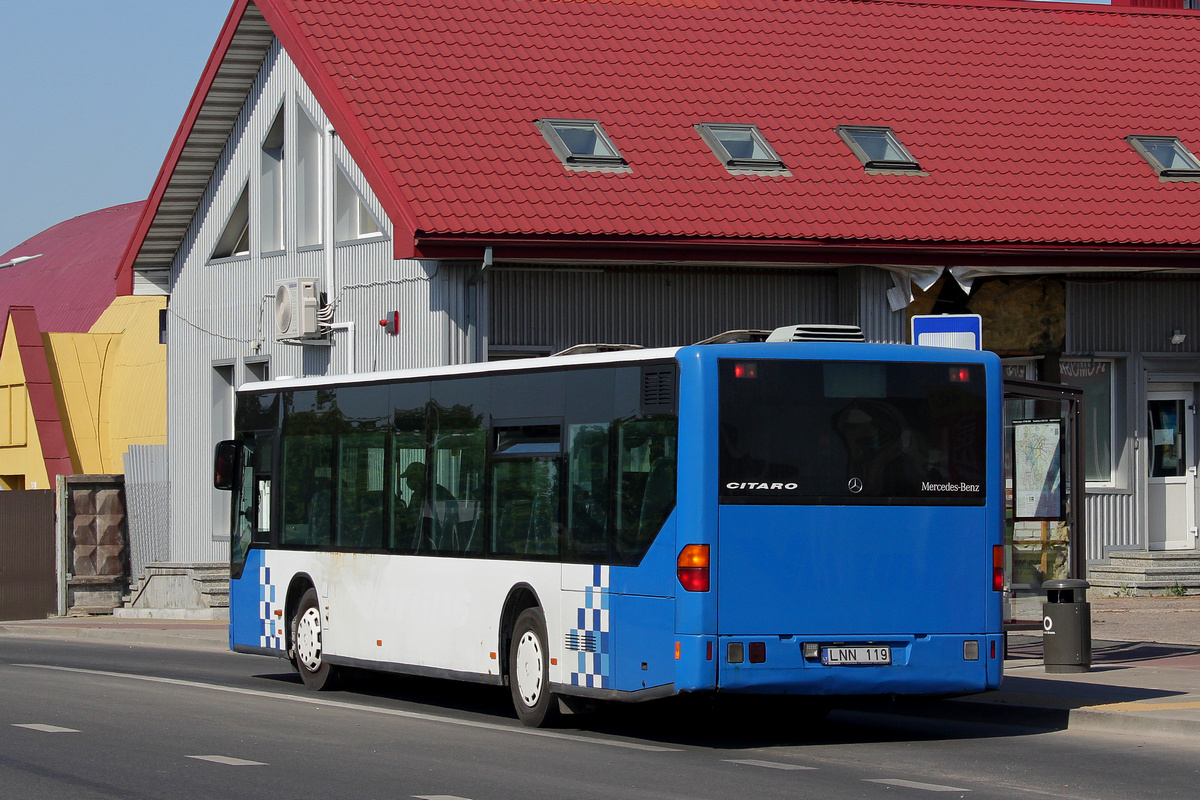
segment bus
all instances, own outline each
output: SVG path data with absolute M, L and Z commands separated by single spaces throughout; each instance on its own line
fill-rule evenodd
M 330 689 L 348 667 L 507 685 L 519 720 L 530 726 L 548 725 L 561 710 L 599 701 L 639 701 L 693 692 L 823 696 L 974 693 L 998 687 L 1002 676 L 1003 507 L 1000 361 L 987 352 L 855 342 L 751 342 L 565 356 L 336 377 L 285 379 L 244 385 L 237 393 L 235 438 L 217 445 L 215 485 L 233 492 L 229 639 L 233 651 L 288 658 L 312 690 Z

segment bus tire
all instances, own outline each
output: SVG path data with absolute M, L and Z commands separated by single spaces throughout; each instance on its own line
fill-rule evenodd
M 294 655 L 294 664 L 306 687 L 315 691 L 335 689 L 338 682 L 338 669 L 324 658 L 322 623 L 318 599 L 315 589 L 310 588 L 303 595 L 291 620 L 291 638 Z
M 550 689 L 548 669 L 550 656 L 548 652 L 546 627 L 542 609 L 534 607 L 526 609 L 519 614 L 514 625 L 509 651 L 508 667 L 509 685 L 513 703 L 518 717 L 523 724 L 530 727 L 545 727 L 555 722 L 558 716 L 558 700 Z

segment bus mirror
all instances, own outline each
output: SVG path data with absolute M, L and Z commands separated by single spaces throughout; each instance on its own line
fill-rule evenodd
M 227 440 L 217 443 L 214 462 L 214 487 L 219 490 L 229 491 L 233 489 L 235 483 L 240 450 L 238 442 L 234 440 Z

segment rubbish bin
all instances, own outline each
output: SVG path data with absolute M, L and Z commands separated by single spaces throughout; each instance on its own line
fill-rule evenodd
M 1047 599 L 1043 606 L 1043 649 L 1045 670 L 1049 673 L 1076 673 L 1089 671 L 1091 664 L 1091 635 L 1090 606 L 1086 601 L 1087 581 L 1075 579 L 1060 579 L 1043 582 L 1043 587 L 1047 593 Z

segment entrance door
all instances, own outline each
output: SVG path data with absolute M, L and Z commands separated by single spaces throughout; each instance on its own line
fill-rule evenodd
M 1194 432 L 1194 394 L 1191 385 L 1151 386 L 1147 394 L 1148 427 L 1147 431 L 1150 447 L 1147 497 L 1148 547 L 1152 550 L 1171 550 L 1194 549 L 1196 540 L 1195 515 L 1196 460 Z

